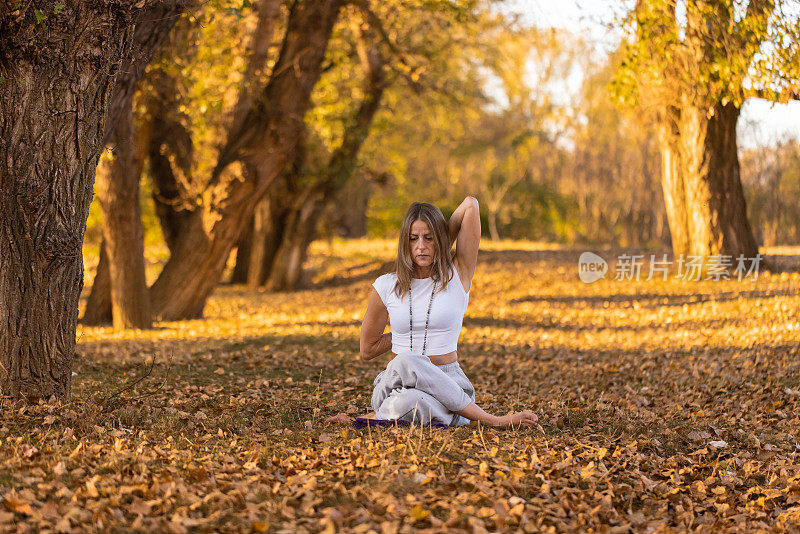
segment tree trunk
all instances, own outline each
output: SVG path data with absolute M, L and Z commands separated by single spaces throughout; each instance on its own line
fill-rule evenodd
M 310 104 L 310 94 L 321 73 L 321 66 L 333 26 L 341 6 L 341 0 L 320 0 L 315 2 L 295 2 L 292 7 L 281 52 L 269 82 L 239 127 L 231 131 L 203 197 L 202 206 L 194 212 L 187 233 L 182 236 L 158 279 L 151 289 L 151 300 L 156 317 L 169 320 L 200 316 L 207 300 L 221 276 L 231 249 L 249 220 L 255 205 L 289 161 L 303 131 L 303 119 Z M 243 175 L 239 176 L 228 167 L 235 161 L 242 161 Z
M 252 108 L 268 57 L 268 52 L 273 36 L 275 24 L 278 17 L 283 0 L 261 0 L 256 5 L 258 20 L 254 31 L 250 39 L 247 52 L 248 62 L 243 78 L 244 88 L 239 92 L 238 99 L 232 115 L 231 130 L 238 130 Z M 231 283 L 247 283 L 251 260 L 251 250 L 253 246 L 255 219 L 255 213 L 245 226 L 244 230 L 237 243 L 236 263 L 231 278 Z
M 347 183 L 343 190 L 338 193 L 337 198 L 342 200 L 346 199 L 348 210 L 337 209 L 339 206 L 331 206 L 335 209 L 328 210 L 325 220 L 332 233 L 347 238 L 358 238 L 367 236 L 367 212 L 370 195 L 370 187 L 368 182 L 363 176 L 359 175 Z
M 182 11 L 194 5 L 195 0 L 175 0 L 153 3 L 138 15 L 134 38 L 134 52 L 125 62 L 121 73 L 116 82 L 106 122 L 104 137 L 104 145 L 114 141 L 116 122 L 130 104 L 129 99 L 133 97 L 133 93 L 147 66 L 158 49 L 166 40 L 171 30 L 180 17 Z M 82 322 L 87 325 L 96 325 L 112 323 L 112 304 L 109 260 L 104 240 L 101 246 L 100 258 Z M 142 145 L 137 148 L 137 156 L 136 174 L 140 177 L 144 153 L 151 143 L 153 133 L 159 140 L 167 137 L 176 144 L 182 139 L 175 130 L 158 123 L 154 129 L 151 121 L 150 127 L 135 135 Z M 160 159 L 153 166 L 156 172 L 161 171 L 160 163 L 167 158 L 159 154 Z M 157 109 L 153 116 L 158 117 L 158 121 L 163 122 L 164 112 Z M 159 210 L 161 199 L 156 199 L 157 212 L 161 216 L 163 210 Z M 153 196 L 157 196 L 157 188 L 153 187 Z M 141 225 L 140 217 L 136 224 Z M 165 237 L 169 246 L 169 237 Z
M 132 47 L 129 54 L 123 60 L 108 109 L 106 128 L 104 133 L 103 144 L 107 144 L 111 138 L 117 119 L 126 107 L 126 101 L 132 98 L 137 84 L 144 74 L 147 67 L 156 52 L 165 40 L 182 13 L 196 4 L 197 0 L 158 0 L 148 2 L 148 6 L 137 13 Z
M 489 227 L 490 237 L 491 241 L 498 241 L 500 238 L 498 230 L 497 219 L 497 210 L 490 207 L 487 215 Z
M 715 106 L 713 116 L 709 119 L 703 111 L 686 104 L 667 117 L 661 132 L 662 182 L 674 256 L 700 255 L 705 256 L 720 254 L 736 257 L 741 254 L 748 258 L 755 257 L 758 251 L 746 214 L 746 205 L 741 185 L 737 146 L 736 131 L 739 109 L 730 104 Z
M 259 287 L 265 284 L 270 275 L 275 260 L 286 233 L 288 217 L 291 211 L 286 204 L 289 197 L 289 177 L 283 174 L 270 188 L 265 197 L 256 208 L 253 221 L 254 229 L 247 283 L 251 288 Z
M 153 137 L 150 149 L 150 156 L 154 181 L 153 196 L 163 232 L 169 248 L 173 250 L 181 232 L 188 227 L 186 223 L 194 207 L 187 191 L 181 187 L 176 178 L 176 172 L 183 174 L 183 184 L 189 183 L 191 175 L 193 146 L 191 136 L 183 126 L 185 122 L 180 111 L 180 94 L 175 86 L 174 79 L 165 72 L 154 73 L 154 92 L 148 100 L 149 114 L 152 118 Z M 247 49 L 247 66 L 242 76 L 243 84 L 232 112 L 228 131 L 239 130 L 252 109 L 254 101 L 262 84 L 263 73 L 266 66 L 277 20 L 284 0 L 261 0 L 255 4 L 258 19 L 255 28 L 250 36 Z M 243 283 L 247 282 L 253 224 L 252 217 L 237 242 L 236 263 L 231 279 L 231 283 Z M 173 167 L 172 158 L 177 164 L 177 169 Z
M 236 284 L 242 284 L 247 282 L 250 263 L 251 251 L 254 232 L 254 217 L 252 217 L 249 223 L 245 227 L 242 234 L 239 239 L 236 246 L 236 262 L 231 277 L 231 283 Z M 259 209 L 256 206 L 256 211 Z
M 87 302 L 83 317 L 81 321 L 84 325 L 93 326 L 111 324 L 113 319 L 112 314 L 111 291 L 111 281 L 108 256 L 106 249 L 105 240 L 102 240 L 100 248 L 99 259 L 89 296 Z
M 758 248 L 748 219 L 746 202 L 743 191 L 738 153 L 738 145 L 736 128 L 740 110 L 731 103 L 717 107 L 716 112 L 710 121 L 706 156 L 709 162 L 708 179 L 711 191 L 710 200 L 715 217 L 710 221 L 714 235 L 713 243 L 720 242 L 717 251 L 735 256 L 742 254 L 746 257 L 755 257 L 758 253 Z
M 284 235 L 287 217 L 290 212 L 290 200 L 293 196 L 294 182 L 297 178 L 297 172 L 291 170 L 281 174 L 270 186 L 263 198 L 259 201 L 238 245 L 236 264 L 234 269 L 235 283 L 246 283 L 253 288 L 261 287 L 267 279 Z M 300 158 L 295 157 L 295 165 Z
M 117 71 L 131 48 L 133 13 L 119 2 L 97 1 L 89 3 L 68 1 L 57 15 L 48 15 L 47 31 L 37 24 L 32 4 L 21 8 L 21 17 L 4 14 L 0 17 L 0 73 L 5 79 L 0 85 L 0 215 L 0 342 L 0 395 L 33 399 L 52 396 L 69 400 L 79 298 L 83 284 L 82 244 L 108 107 Z
M 321 211 L 324 206 L 323 199 L 317 197 L 313 188 L 309 188 L 296 200 L 296 204 L 289 214 L 278 251 L 275 255 L 265 286 L 267 290 L 274 291 L 294 290 L 301 281 L 302 268 L 306 258 L 308 247 L 313 239 L 315 230 Z
M 152 90 L 144 97 L 148 120 L 145 127 L 147 140 L 146 151 L 152 183 L 152 196 L 164 239 L 170 252 L 174 251 L 180 236 L 190 224 L 192 203 L 189 192 L 186 187 L 190 180 L 194 158 L 193 141 L 184 124 L 189 119 L 179 110 L 181 103 L 174 78 L 159 69 L 154 69 L 148 77 Z
M 135 328 L 147 329 L 151 327 L 149 295 L 145 277 L 144 249 L 139 186 L 140 168 L 138 164 L 134 136 L 132 98 L 129 98 L 123 107 L 110 140 L 115 143 L 113 161 L 107 172 L 97 172 L 97 195 L 103 218 L 103 230 L 105 249 L 108 256 L 109 273 L 111 282 L 111 294 L 113 325 L 116 329 Z
M 238 131 L 252 109 L 255 99 L 259 93 L 258 89 L 262 86 L 262 79 L 269 55 L 269 48 L 272 43 L 276 23 L 280 15 L 280 10 L 284 0 L 258 0 L 255 6 L 257 14 L 257 21 L 256 26 L 249 40 L 246 53 L 247 57 L 247 66 L 243 75 L 243 86 L 237 95 L 238 99 L 232 114 L 232 120 L 231 131 Z

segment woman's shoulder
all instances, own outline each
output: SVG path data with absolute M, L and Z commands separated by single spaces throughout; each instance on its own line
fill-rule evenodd
M 388 272 L 390 273 L 385 273 L 377 277 L 375 281 L 376 283 L 381 282 L 397 281 L 397 276 L 395 272 Z
M 397 279 L 396 273 L 390 272 L 381 275 L 377 277 L 373 284 L 379 291 L 379 293 L 383 292 L 387 292 L 394 287 Z

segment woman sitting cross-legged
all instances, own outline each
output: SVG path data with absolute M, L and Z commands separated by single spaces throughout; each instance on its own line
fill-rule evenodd
M 393 358 L 375 379 L 371 405 L 374 411 L 363 417 L 369 419 L 392 420 L 429 425 L 461 426 L 481 422 L 492 426 L 503 427 L 535 424 L 539 418 L 529 410 L 498 416 L 489 414 L 475 404 L 475 390 L 458 362 L 456 349 L 477 260 L 481 229 L 477 199 L 468 196 L 455 211 L 448 224 L 439 209 L 428 203 L 414 202 L 407 211 L 401 226 L 395 272 L 381 275 L 373 284 L 361 330 L 360 351 L 362 360 L 371 360 L 391 350 Z M 338 414 L 325 421 L 349 423 L 356 420 L 344 414 Z M 388 319 L 391 332 L 383 334 Z M 457 244 L 455 254 L 450 253 L 453 242 Z

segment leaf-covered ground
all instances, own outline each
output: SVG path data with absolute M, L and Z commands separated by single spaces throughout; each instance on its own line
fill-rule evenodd
M 613 281 L 613 267 L 606 280 L 587 285 L 577 279 L 578 250 L 527 243 L 483 244 L 459 347 L 459 362 L 476 387 L 478 404 L 494 414 L 529 408 L 539 413 L 542 427 L 513 430 L 402 428 L 356 430 L 322 423 L 335 412 L 367 413 L 373 377 L 386 365 L 387 355 L 366 364 L 358 359 L 358 334 L 371 284 L 392 257 L 394 241 L 354 241 L 327 245 L 315 242 L 311 261 L 317 288 L 276 295 L 223 284 L 216 292 L 202 320 L 158 324 L 155 330 L 115 332 L 109 328 L 79 328 L 72 403 L 4 408 L 0 422 L 0 530 L 39 531 L 47 530 L 313 532 L 524 531 L 796 530 L 800 517 L 800 354 L 800 274 L 761 274 L 756 282 Z M 783 256 L 784 264 L 796 267 L 797 256 Z M 621 251 L 596 251 L 610 259 Z

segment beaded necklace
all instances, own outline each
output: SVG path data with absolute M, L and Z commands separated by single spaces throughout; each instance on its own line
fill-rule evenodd
M 425 354 L 427 333 L 432 302 L 436 288 L 436 283 L 435 281 L 432 290 L 428 308 L 427 313 L 425 329 L 423 342 L 422 353 L 423 357 Z M 411 295 L 411 287 L 409 287 L 409 306 L 410 328 L 409 335 L 410 333 L 410 351 L 413 350 L 413 323 L 412 318 Z

